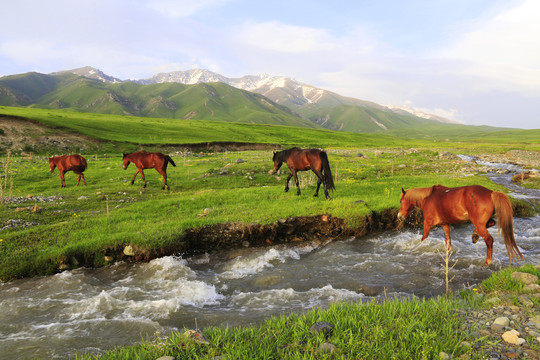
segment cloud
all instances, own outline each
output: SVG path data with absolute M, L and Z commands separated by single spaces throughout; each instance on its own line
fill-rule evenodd
M 184 18 L 195 14 L 209 7 L 221 6 L 228 2 L 227 0 L 152 0 L 148 0 L 146 5 L 151 9 L 163 16 L 170 18 Z
M 540 2 L 533 0 L 527 0 L 516 6 L 508 9 L 491 18 L 478 23 L 475 29 L 460 34 L 448 47 L 441 50 L 437 55 L 449 59 L 455 59 L 466 63 L 463 69 L 463 73 L 471 75 L 485 77 L 487 81 L 476 85 L 479 91 L 496 88 L 514 91 L 534 92 L 540 96 L 540 39 L 538 35 L 540 31 Z

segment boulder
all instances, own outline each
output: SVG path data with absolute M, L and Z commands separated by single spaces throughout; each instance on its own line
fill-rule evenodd
M 526 285 L 531 284 L 536 284 L 538 281 L 538 277 L 535 275 L 527 273 L 521 272 L 514 272 L 511 274 L 511 278 L 516 281 L 522 282 Z

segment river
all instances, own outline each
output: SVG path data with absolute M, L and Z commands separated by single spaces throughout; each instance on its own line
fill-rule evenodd
M 157 334 L 167 335 L 171 331 L 197 327 L 257 324 L 270 316 L 298 312 L 315 307 L 324 307 L 336 300 L 353 302 L 396 297 L 429 297 L 443 294 L 445 290 L 444 272 L 439 252 L 443 250 L 444 234 L 441 228 L 435 228 L 422 243 L 420 230 L 392 231 L 366 237 L 333 242 L 306 242 L 293 245 L 233 250 L 186 258 L 168 256 L 145 263 L 118 263 L 106 268 L 66 271 L 53 276 L 19 280 L 0 284 L 0 359 L 65 358 L 69 355 L 88 353 L 98 354 L 115 347 L 135 344 L 144 339 L 151 339 Z M 457 277 L 450 283 L 453 291 L 474 286 L 497 270 L 509 265 L 503 240 L 492 227 L 491 232 L 495 239 L 493 263 L 489 268 L 483 266 L 487 249 L 481 238 L 476 245 L 471 242 L 472 225 L 467 224 L 452 228 L 453 259 L 458 261 L 451 273 Z M 518 263 L 539 264 L 540 216 L 528 218 L 515 218 L 514 223 L 517 242 L 526 260 Z M 526 195 L 540 200 L 540 190 Z

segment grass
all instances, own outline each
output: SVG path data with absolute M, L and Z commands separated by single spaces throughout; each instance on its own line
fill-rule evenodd
M 461 322 L 454 312 L 456 304 L 443 298 L 426 300 L 397 299 L 380 302 L 374 301 L 366 303 L 334 303 L 326 310 L 314 309 L 304 313 L 270 318 L 257 327 L 220 328 L 216 327 L 204 329 L 204 335 L 210 341 L 209 345 L 198 344 L 179 333 L 172 333 L 168 338 L 145 342 L 133 347 L 120 348 L 95 357 L 89 356 L 76 357 L 79 359 L 153 359 L 167 355 L 180 359 L 210 359 L 220 356 L 227 359 L 328 359 L 348 358 L 369 359 L 433 359 L 438 357 L 441 351 L 457 356 L 465 354 L 468 350 L 460 344 L 465 338 L 465 334 L 458 332 Z M 335 327 L 329 335 L 309 331 L 314 322 L 327 321 Z M 336 350 L 330 354 L 319 349 L 323 343 L 332 343 Z
M 85 155 L 90 165 L 85 173 L 88 185 L 75 187 L 76 177 L 71 171 L 66 176 L 67 188 L 61 188 L 57 170 L 54 174 L 48 173 L 48 163 L 45 157 L 10 157 L 10 165 L 14 181 L 13 196 L 23 202 L 11 202 L 0 208 L 0 217 L 37 225 L 26 228 L 5 229 L 0 232 L 0 279 L 5 280 L 21 277 L 56 273 L 61 263 L 88 263 L 98 266 L 104 265 L 108 249 L 129 244 L 149 252 L 175 247 L 183 248 L 179 241 L 187 230 L 210 225 L 232 223 L 257 224 L 272 224 L 283 218 L 327 214 L 344 220 L 347 227 L 354 229 L 361 225 L 367 215 L 398 208 L 401 188 L 428 186 L 443 181 L 448 186 L 479 184 L 496 189 L 503 189 L 491 183 L 486 177 L 464 176 L 456 170 L 464 164 L 442 160 L 432 150 L 416 153 L 403 153 L 390 149 L 383 152 L 368 149 L 362 151 L 367 157 L 357 157 L 358 150 L 328 150 L 337 190 L 332 195 L 333 201 L 326 201 L 323 195 L 313 199 L 316 183 L 315 175 L 310 172 L 300 172 L 302 195 L 296 197 L 294 187 L 288 194 L 283 191 L 287 171 L 278 176 L 272 176 L 267 173 L 272 168 L 271 151 L 256 151 L 173 155 L 177 166 L 168 168 L 170 191 L 162 191 L 160 175 L 153 168 L 145 171 L 149 186 L 144 190 L 139 175 L 134 186 L 129 185 L 136 168 L 131 165 L 126 171 L 121 169 L 121 156 Z M 56 197 L 54 201 L 39 201 L 39 197 L 46 198 Z
M 466 319 L 457 315 L 459 308 L 468 307 L 480 309 L 486 307 L 485 297 L 476 296 L 475 290 L 464 290 L 449 297 L 441 296 L 429 299 L 390 299 L 380 302 L 375 300 L 365 303 L 333 303 L 325 310 L 317 308 L 302 313 L 270 318 L 258 326 L 240 327 L 209 327 L 202 332 L 210 344 L 199 344 L 179 332 L 173 332 L 167 337 L 146 340 L 135 346 L 118 348 L 99 355 L 84 355 L 71 357 L 82 360 L 97 359 L 103 360 L 132 359 L 148 360 L 170 355 L 177 359 L 210 359 L 218 357 L 229 359 L 338 359 L 347 358 L 370 359 L 437 359 L 442 351 L 455 358 L 470 359 L 482 358 L 473 346 L 464 344 L 482 343 L 483 338 L 477 338 L 463 330 Z M 529 272 L 538 275 L 540 271 L 531 265 L 526 265 L 519 268 L 509 268 L 501 270 L 482 282 L 478 287 L 484 292 L 505 292 L 513 296 L 521 294 L 524 290 L 512 283 L 511 274 L 515 271 Z M 311 332 L 310 328 L 313 324 L 322 321 L 333 324 L 333 330 L 328 334 Z M 331 354 L 319 349 L 325 343 L 332 343 L 336 348 Z
M 484 292 L 488 293 L 499 292 L 524 292 L 524 284 L 518 281 L 511 278 L 511 274 L 516 271 L 528 273 L 535 275 L 540 278 L 540 269 L 539 269 L 532 265 L 523 265 L 519 269 L 511 268 L 503 269 L 492 276 L 488 279 L 482 282 L 480 289 Z

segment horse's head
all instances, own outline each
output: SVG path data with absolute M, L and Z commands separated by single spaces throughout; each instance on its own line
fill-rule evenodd
M 128 156 L 130 154 L 127 154 L 123 153 L 123 168 L 125 171 L 130 163 L 130 159 L 129 161 Z
M 272 172 L 272 174 L 274 174 L 279 170 L 283 163 L 283 161 L 280 155 L 280 152 L 274 152 L 273 154 L 273 158 L 274 166 Z
M 56 164 L 54 160 L 54 157 L 52 157 L 47 160 L 49 160 L 50 168 L 50 172 L 52 173 L 56 167 Z
M 410 211 L 414 208 L 415 204 L 407 195 L 407 191 L 402 188 L 402 193 L 400 199 L 400 209 L 397 216 L 400 221 L 404 221 Z

